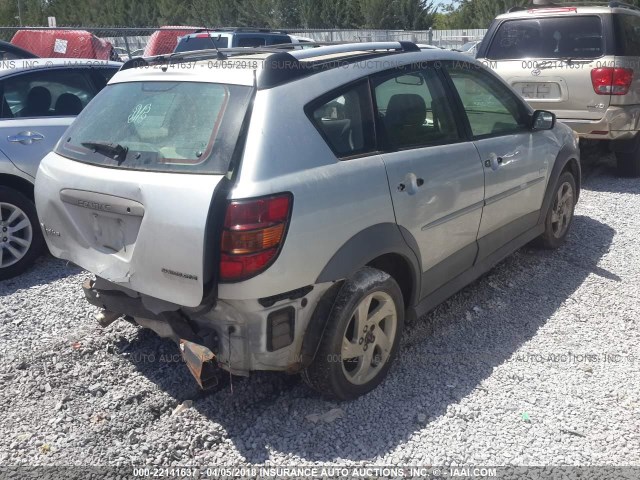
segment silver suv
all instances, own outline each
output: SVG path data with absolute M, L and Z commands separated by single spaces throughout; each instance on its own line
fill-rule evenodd
M 549 6 L 540 0 L 538 7 L 517 7 L 495 19 L 479 49 L 477 57 L 501 76 L 535 108 L 550 110 L 587 141 L 608 142 L 611 150 L 616 152 L 619 173 L 626 176 L 640 176 L 640 35 L 640 8 L 613 1 L 603 6 Z
M 75 263 L 97 275 L 83 286 L 88 301 L 102 309 L 97 319 L 104 326 L 121 317 L 177 341 L 189 368 L 203 388 L 216 382 L 218 366 L 240 376 L 259 369 L 302 373 L 307 382 L 324 394 L 343 399 L 354 398 L 374 388 L 384 377 L 397 350 L 406 317 L 419 317 L 533 239 L 548 247 L 559 247 L 567 237 L 580 187 L 578 138 L 549 112 L 532 110 L 510 87 L 467 55 L 438 49 L 420 50 L 414 43 L 392 42 L 341 45 L 291 51 L 257 49 L 195 52 L 128 62 L 80 116 L 39 169 L 36 184 L 36 204 L 50 250 L 55 256 Z
M 105 85 L 122 64 L 95 60 L 73 59 L 35 59 L 6 59 L 0 67 L 0 281 L 18 275 L 30 266 L 44 248 L 44 243 L 40 230 L 33 201 L 33 185 L 39 163 L 53 148 L 75 117 Z

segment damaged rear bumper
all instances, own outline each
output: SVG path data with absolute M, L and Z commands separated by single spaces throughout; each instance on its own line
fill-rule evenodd
M 83 289 L 88 302 L 104 310 L 107 320 L 114 314 L 140 326 L 151 329 L 161 337 L 170 338 L 179 346 L 185 362 L 200 385 L 204 388 L 212 385 L 213 379 L 222 369 L 235 375 L 248 376 L 251 371 L 266 370 L 296 373 L 305 367 L 308 355 L 301 354 L 307 328 L 318 303 L 331 284 L 320 284 L 295 290 L 272 297 L 249 300 L 228 300 L 218 299 L 215 304 L 196 308 L 183 307 L 152 298 L 97 277 L 84 282 Z M 315 338 L 308 349 L 311 355 L 316 351 Z
M 83 283 L 82 287 L 86 298 L 89 303 L 102 309 L 97 318 L 99 323 L 105 327 L 118 318 L 123 316 L 141 326 L 152 329 L 160 336 L 173 339 L 178 345 L 184 361 L 195 379 L 202 389 L 212 388 L 217 385 L 220 372 L 215 352 L 217 348 L 217 335 L 213 332 L 204 332 L 196 330 L 190 325 L 187 318 L 183 316 L 177 311 L 154 313 L 146 307 L 139 297 L 131 296 L 123 290 L 98 289 L 95 280 L 87 279 Z

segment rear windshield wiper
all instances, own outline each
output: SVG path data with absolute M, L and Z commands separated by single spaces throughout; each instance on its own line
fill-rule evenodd
M 89 141 L 87 142 L 82 142 L 82 146 L 93 150 L 94 152 L 102 154 L 117 161 L 119 166 L 125 160 L 128 152 L 128 148 L 118 144 L 102 141 Z

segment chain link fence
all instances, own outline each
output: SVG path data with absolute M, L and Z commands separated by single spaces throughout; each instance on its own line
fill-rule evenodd
M 172 53 L 181 37 L 206 28 L 195 26 L 167 26 L 158 28 L 139 28 L 105 27 L 98 28 L 64 27 L 49 28 L 41 27 L 0 27 L 0 39 L 33 53 L 40 57 L 53 58 L 86 58 L 107 59 L 124 61 L 136 57 Z M 466 43 L 482 40 L 487 30 L 434 30 L 412 31 L 390 30 L 332 30 L 284 29 L 287 33 L 320 42 L 412 41 L 416 43 L 434 45 L 444 48 L 459 49 Z

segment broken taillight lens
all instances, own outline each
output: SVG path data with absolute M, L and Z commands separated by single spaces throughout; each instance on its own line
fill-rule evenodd
M 626 68 L 603 67 L 594 69 L 591 72 L 592 83 L 595 92 L 600 95 L 627 95 L 633 81 L 634 70 Z
M 276 258 L 284 239 L 291 212 L 292 198 L 291 194 L 280 194 L 273 196 L 255 199 L 232 201 L 227 206 L 221 245 L 220 281 L 224 282 L 245 280 L 260 273 L 270 266 Z

